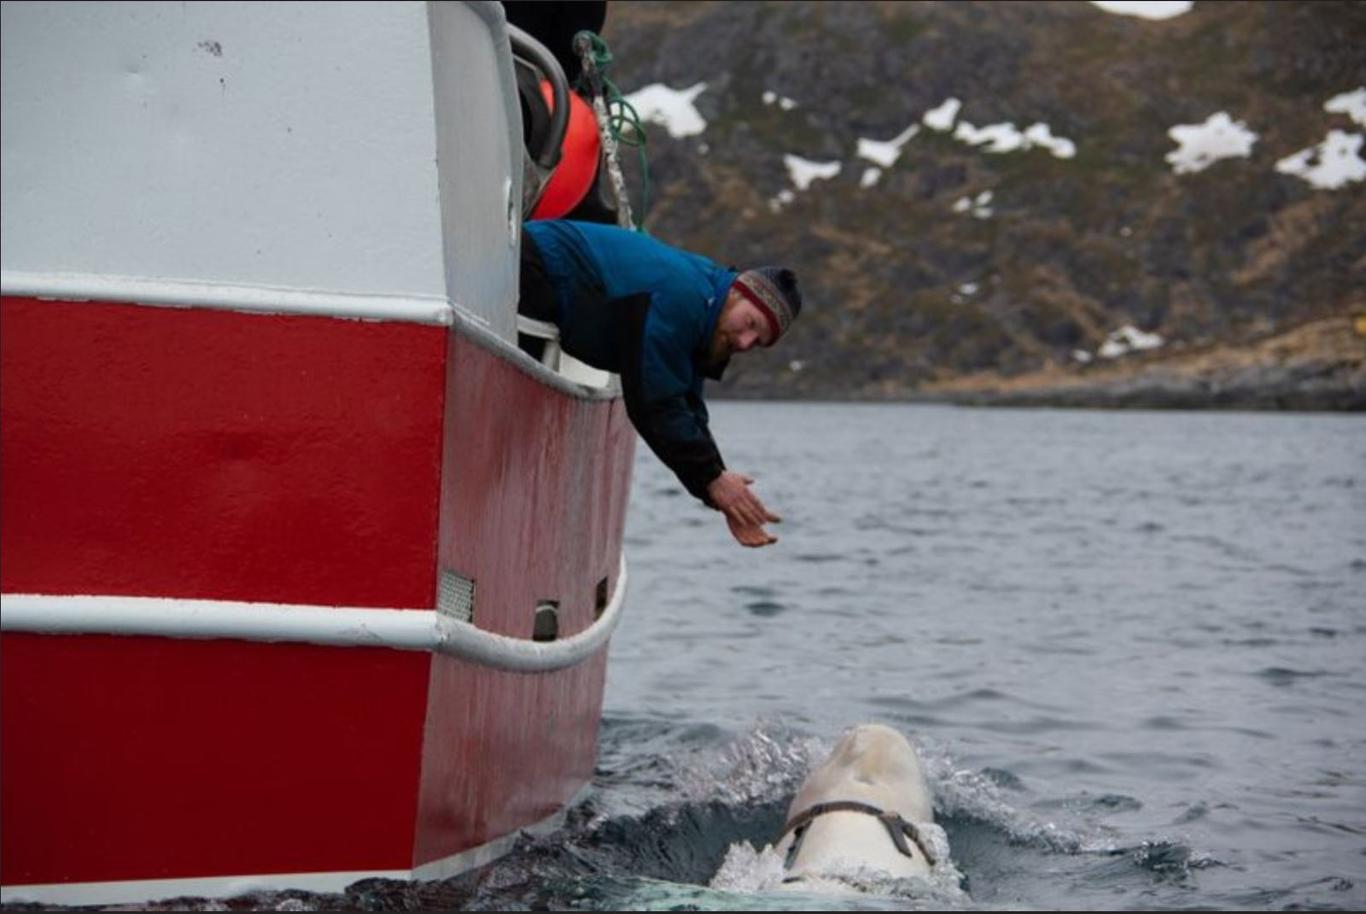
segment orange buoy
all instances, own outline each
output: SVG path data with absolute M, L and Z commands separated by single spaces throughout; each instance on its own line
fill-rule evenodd
M 584 199 L 597 174 L 600 152 L 600 141 L 596 119 L 588 105 L 578 94 L 571 91 L 568 95 L 570 111 L 565 135 L 561 149 L 561 158 L 532 214 L 531 219 L 550 219 L 562 217 L 571 211 Z M 549 81 L 541 81 L 541 92 L 548 106 L 553 106 L 553 93 Z

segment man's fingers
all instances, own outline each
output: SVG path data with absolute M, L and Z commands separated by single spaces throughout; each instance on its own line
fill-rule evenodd
M 737 523 L 747 526 L 754 526 L 758 522 L 758 518 L 750 505 L 746 503 L 738 503 L 734 508 L 732 513 Z
M 766 508 L 762 503 L 757 501 L 739 506 L 736 512 L 747 524 L 761 526 L 767 523 L 781 523 L 781 517 Z
M 766 508 L 761 499 L 751 491 L 745 490 L 744 497 L 736 503 L 754 517 L 755 521 L 762 522 L 762 517 L 768 513 Z
M 742 545 L 753 548 L 769 545 L 777 541 L 776 537 L 767 534 L 759 528 L 749 527 L 744 529 L 744 536 L 739 538 Z
M 760 547 L 777 542 L 777 538 L 770 535 L 759 525 L 745 524 L 727 515 L 728 525 L 734 538 L 742 545 L 749 547 Z
M 723 483 L 713 492 L 714 505 L 723 512 L 737 541 L 748 546 L 768 545 L 778 540 L 762 528 L 766 523 L 781 523 L 781 517 L 768 509 L 763 502 L 748 486 L 754 482 L 753 477 L 738 473 L 726 472 Z
M 757 513 L 758 517 L 757 522 L 761 525 L 767 523 L 781 523 L 781 516 L 773 512 L 761 503 L 757 504 Z
M 766 521 L 768 514 L 767 510 L 761 504 L 747 503 L 740 507 L 739 512 L 747 525 L 754 526 L 762 526 Z

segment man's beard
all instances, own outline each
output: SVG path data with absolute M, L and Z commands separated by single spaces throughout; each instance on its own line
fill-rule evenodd
M 706 354 L 707 361 L 704 367 L 704 374 L 713 379 L 719 379 L 728 364 L 733 353 L 724 334 L 718 332 L 713 337 Z
M 728 339 L 722 332 L 718 332 L 714 335 L 709 352 L 708 367 L 715 369 L 723 368 L 728 362 L 732 354 Z

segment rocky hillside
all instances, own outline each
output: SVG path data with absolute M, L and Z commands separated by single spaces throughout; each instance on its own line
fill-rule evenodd
M 656 124 L 649 131 L 652 203 L 646 227 L 656 236 L 732 264 L 781 263 L 798 268 L 808 305 L 790 338 L 774 350 L 735 361 L 718 394 L 815 397 L 991 396 L 1068 386 L 1069 401 L 1145 403 L 1114 394 L 1155 360 L 1180 375 L 1183 352 L 1198 361 L 1227 348 L 1252 393 L 1260 365 L 1273 386 L 1298 385 L 1276 353 L 1324 343 L 1326 364 L 1307 352 L 1324 398 L 1208 397 L 1209 405 L 1366 406 L 1366 341 L 1352 315 L 1366 314 L 1366 181 L 1320 188 L 1303 176 L 1314 166 L 1355 166 L 1366 118 L 1342 97 L 1366 85 L 1366 3 L 1347 2 L 1199 2 L 1185 15 L 1159 21 L 1109 14 L 1085 2 L 613 2 L 603 31 L 616 57 L 614 76 L 626 94 L 657 84 L 679 90 L 706 83 L 690 100 L 706 127 L 681 137 Z M 1176 125 L 1206 125 L 1204 145 L 1243 146 L 1245 154 L 1183 165 L 1167 158 L 1179 149 L 1169 130 Z M 1195 383 L 1179 405 L 1200 405 Z

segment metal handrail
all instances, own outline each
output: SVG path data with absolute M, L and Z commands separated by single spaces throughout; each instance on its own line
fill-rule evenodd
M 297 643 L 341 647 L 376 647 L 437 653 L 494 668 L 521 673 L 549 672 L 578 665 L 602 649 L 620 621 L 628 578 L 625 557 L 621 556 L 616 587 L 610 602 L 593 624 L 578 634 L 547 643 L 491 633 L 433 610 L 357 608 L 144 597 L 0 594 L 0 630 L 53 635 L 99 634 L 188 639 L 228 639 L 273 643 Z
M 563 69 L 556 58 L 546 47 L 525 31 L 509 22 L 506 27 L 514 53 L 526 58 L 546 76 L 552 87 L 553 107 L 547 140 L 543 148 L 533 157 L 537 164 L 547 170 L 553 169 L 559 162 L 564 138 L 568 128 L 569 114 L 569 100 L 567 79 Z

